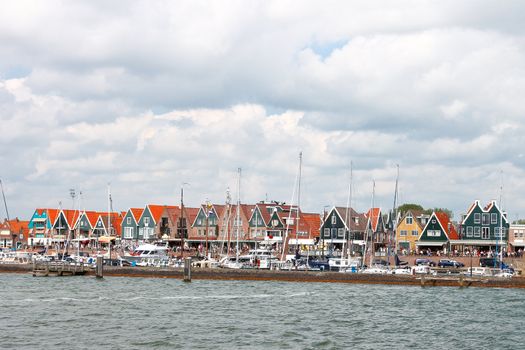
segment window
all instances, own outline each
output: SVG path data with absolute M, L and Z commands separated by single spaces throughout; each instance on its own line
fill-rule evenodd
M 427 230 L 427 236 L 430 237 L 440 237 L 441 235 L 441 231 L 439 230 Z
M 407 225 L 411 225 L 413 222 L 413 218 L 411 214 L 408 214 L 406 218 L 406 223 Z
M 482 237 L 480 238 L 485 239 L 489 239 L 490 235 L 490 228 L 488 227 L 483 227 L 482 230 Z
M 490 223 L 489 213 L 483 213 L 482 216 L 482 225 L 489 225 Z
M 495 238 L 502 238 L 502 235 L 500 233 L 500 229 L 499 227 L 495 227 L 494 230 L 494 234 Z M 503 230 L 502 231 L 503 233 Z
M 332 238 L 336 238 L 337 236 L 337 230 L 336 228 L 332 228 L 331 231 L 331 236 Z
M 330 230 L 329 228 L 325 228 L 324 231 L 324 237 L 329 237 L 330 235 Z
M 144 224 L 145 226 L 149 226 L 150 219 L 149 217 L 145 217 L 143 223 L 144 221 Z
M 479 226 L 475 226 L 477 227 L 474 227 L 474 237 L 480 237 L 480 233 L 481 229 Z
M 481 222 L 481 214 L 479 213 L 474 213 L 474 224 L 480 224 Z
M 419 236 L 419 234 L 418 230 L 412 230 L 412 236 Z
M 338 236 L 339 238 L 343 238 L 344 236 L 344 228 L 339 228 L 338 231 Z
M 407 236 L 407 230 L 401 230 L 400 232 L 400 236 Z
M 131 227 L 125 227 L 124 230 L 124 238 L 128 239 L 132 239 L 133 237 L 133 228 Z
M 472 237 L 473 235 L 473 228 L 472 226 L 468 226 L 466 232 L 466 236 L 468 237 Z
M 272 223 L 273 227 L 277 227 L 278 225 L 278 221 L 279 220 L 276 219 L 272 220 Z
M 333 215 L 332 216 L 331 221 L 332 225 L 335 225 L 337 223 L 337 219 L 335 214 Z
M 491 213 L 491 224 L 496 224 L 498 220 L 497 218 L 497 214 L 495 213 Z
M 126 224 L 130 225 L 131 223 L 131 217 L 128 217 L 126 220 Z

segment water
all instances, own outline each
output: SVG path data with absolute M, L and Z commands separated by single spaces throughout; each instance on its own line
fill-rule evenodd
M 501 349 L 522 348 L 522 330 L 525 318 L 525 290 L 499 289 L 385 286 L 320 283 L 247 282 L 243 281 L 194 281 L 188 284 L 175 279 L 120 278 L 110 277 L 99 280 L 93 277 L 35 278 L 29 275 L 13 274 L 0 274 L 0 349 L 171 349 L 188 348 L 203 349 L 268 348 L 291 349 Z

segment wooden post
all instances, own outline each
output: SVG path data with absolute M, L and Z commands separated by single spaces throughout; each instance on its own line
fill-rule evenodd
M 96 277 L 99 278 L 103 278 L 103 257 L 102 255 L 98 255 L 96 261 Z
M 191 282 L 191 257 L 188 257 L 184 259 L 184 276 L 183 281 L 186 282 Z

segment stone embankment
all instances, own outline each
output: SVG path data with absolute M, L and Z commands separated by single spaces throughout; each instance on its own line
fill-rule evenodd
M 262 281 L 343 283 L 424 286 L 451 286 L 456 287 L 460 286 L 506 288 L 525 288 L 525 277 L 503 278 L 474 278 L 450 275 L 439 277 L 429 276 L 393 275 L 354 274 L 333 272 L 295 271 L 278 271 L 243 269 L 239 270 L 225 269 L 209 269 L 193 268 L 191 273 L 194 280 L 202 279 L 213 280 L 239 280 Z M 166 269 L 149 267 L 104 267 L 104 277 L 134 277 L 157 278 L 183 278 L 183 272 L 181 268 L 172 268 Z M 29 273 L 33 270 L 31 265 L 12 265 L 2 264 L 0 268 L 0 273 Z M 88 270 L 85 276 L 95 276 L 95 270 Z

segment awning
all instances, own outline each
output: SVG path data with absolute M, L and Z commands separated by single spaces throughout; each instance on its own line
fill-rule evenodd
M 511 245 L 515 247 L 525 247 L 525 242 L 521 241 L 513 241 L 515 242 L 510 242 Z
M 504 241 L 494 240 L 451 240 L 451 244 L 457 245 L 474 246 L 487 246 L 504 245 L 508 244 Z
M 98 242 L 103 243 L 110 243 L 108 242 L 112 241 L 116 240 L 116 237 L 110 236 L 102 236 L 98 238 Z
M 449 242 L 443 242 L 425 241 L 419 241 L 415 243 L 417 244 L 415 245 L 420 246 L 433 246 L 437 247 L 437 246 L 441 247 L 447 244 Z

